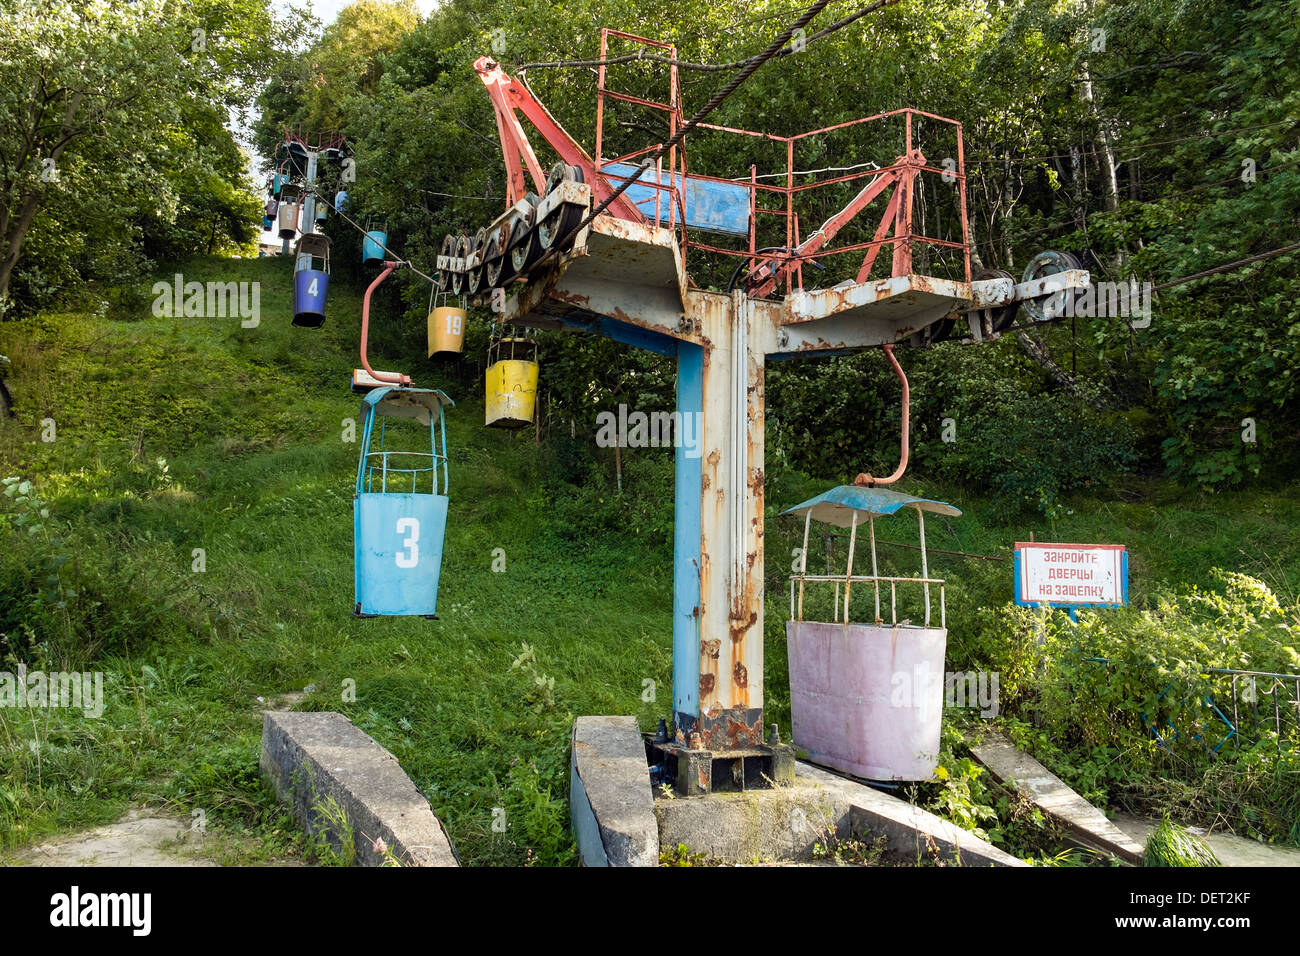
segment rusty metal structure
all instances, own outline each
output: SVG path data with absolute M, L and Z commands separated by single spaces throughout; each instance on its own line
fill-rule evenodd
M 650 48 L 677 59 L 672 45 L 608 29 L 601 31 L 594 151 L 589 154 L 566 132 L 524 83 L 483 57 L 474 66 L 493 104 L 507 173 L 507 209 L 475 234 L 445 237 L 436 284 L 483 304 L 496 292 L 495 319 L 531 328 L 584 330 L 675 358 L 678 370 L 675 426 L 699 434 L 698 453 L 677 442 L 674 513 L 673 733 L 664 728 L 651 746 L 663 758 L 664 776 L 685 793 L 742 788 L 793 775 L 793 754 L 763 717 L 764 377 L 767 361 L 796 356 L 829 356 L 903 344 L 918 346 L 961 333 L 981 342 L 1008 326 L 1017 304 L 1086 285 L 1089 275 L 1064 259 L 1019 283 L 1006 273 L 971 275 L 961 123 L 918 110 L 904 109 L 788 136 L 699 123 L 692 131 L 783 154 L 784 168 L 727 179 L 688 169 L 686 142 L 661 150 L 683 126 L 677 66 L 667 68 L 668 96 L 662 102 L 612 89 L 604 61 L 613 42 Z M 882 157 L 888 161 L 800 171 L 805 149 L 815 159 L 832 149 L 818 141 L 902 127 L 900 140 Z M 631 153 L 607 158 L 607 116 L 615 103 L 648 110 L 666 120 L 667 138 Z M 959 240 L 926 236 L 917 219 L 918 197 L 929 183 L 930 195 L 945 189 L 960 215 Z M 803 217 L 836 188 L 848 200 L 808 233 Z M 736 262 L 724 291 L 706 289 L 701 270 L 719 262 Z M 520 115 L 541 135 L 559 160 L 547 173 L 525 132 Z M 829 264 L 846 278 L 826 289 L 805 286 L 805 266 L 822 270 Z M 923 152 L 922 132 L 941 137 L 951 153 L 935 164 Z

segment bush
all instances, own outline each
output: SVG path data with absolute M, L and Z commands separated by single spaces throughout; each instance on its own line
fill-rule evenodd
M 1123 419 L 1104 415 L 1077 397 L 1068 394 L 1024 395 L 999 385 L 995 400 L 967 415 L 965 432 L 954 453 L 940 470 L 952 477 L 971 480 L 992 492 L 999 513 L 1007 518 L 1031 506 L 1053 519 L 1063 511 L 1062 499 L 1071 492 L 1094 490 L 1108 485 L 1113 477 L 1128 470 L 1136 462 L 1133 434 Z
M 1292 783 L 1300 762 L 1300 730 L 1284 704 L 1281 734 L 1275 729 L 1269 704 L 1267 718 L 1256 723 L 1250 717 L 1255 685 L 1208 672 L 1217 669 L 1300 674 L 1300 653 L 1295 635 L 1300 606 L 1283 606 L 1264 583 L 1242 574 L 1214 571 L 1217 587 L 1160 595 L 1151 610 L 1118 609 L 1082 614 L 1076 625 L 1063 614 L 1009 606 L 990 614 L 973 644 L 973 652 L 1002 674 L 1002 710 L 1014 738 L 1088 799 L 1102 803 L 1120 800 L 1134 808 L 1161 811 L 1172 805 L 1208 824 L 1217 814 L 1252 835 L 1300 843 L 1300 793 Z

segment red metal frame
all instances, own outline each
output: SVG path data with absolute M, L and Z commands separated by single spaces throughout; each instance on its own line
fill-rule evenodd
M 964 280 L 970 282 L 969 228 L 967 218 L 963 131 L 960 122 L 920 110 L 905 108 L 861 118 L 787 137 L 701 122 L 698 128 L 729 134 L 751 136 L 786 145 L 785 186 L 758 183 L 755 169 L 751 169 L 751 230 L 749 255 L 751 275 L 761 280 L 751 284 L 750 293 L 756 297 L 768 296 L 783 280 L 787 289 L 802 289 L 802 261 L 861 251 L 866 251 L 855 280 L 860 283 L 868 279 L 881 247 L 893 246 L 892 276 L 911 274 L 913 245 L 922 244 L 961 250 Z M 795 146 L 803 140 L 861 124 L 901 117 L 905 120 L 905 151 L 890 166 L 794 185 Z M 917 177 L 925 172 L 949 177 L 957 188 L 963 241 L 957 242 L 922 235 L 913 229 L 912 200 Z M 800 193 L 871 176 L 871 181 L 848 204 L 801 242 L 793 199 Z M 954 170 L 929 166 L 924 155 L 914 144 L 914 118 L 918 116 L 955 126 L 957 153 Z M 828 245 L 841 228 L 891 187 L 893 191 L 871 241 L 835 246 Z M 755 251 L 757 218 L 761 213 L 785 218 L 787 252 L 763 254 Z M 785 200 L 780 209 L 761 207 L 756 198 L 761 191 Z M 744 255 L 733 250 L 692 242 L 691 247 L 730 256 Z M 731 182 L 714 177 L 698 176 L 702 179 Z
M 475 61 L 475 68 L 493 103 L 507 174 L 507 208 L 525 197 L 528 187 L 524 173 L 526 169 L 538 194 L 544 193 L 547 178 L 515 113 L 522 113 L 566 163 L 579 167 L 598 199 L 603 201 L 614 191 L 605 178 L 596 176 L 596 163 L 561 126 L 523 83 L 510 77 L 490 58 L 482 57 Z M 617 198 L 608 209 L 619 218 L 643 222 L 645 218 L 625 194 Z
M 882 247 L 892 247 L 891 276 L 910 275 L 914 246 L 923 245 L 961 250 L 964 280 L 970 282 L 971 273 L 962 123 L 921 110 L 902 108 L 788 136 L 704 123 L 695 128 L 726 134 L 755 137 L 785 146 L 784 186 L 764 183 L 753 166 L 749 175 L 749 231 L 747 249 L 735 250 L 694 240 L 687 234 L 684 198 L 676 183 L 685 183 L 688 175 L 685 144 L 673 148 L 658 165 L 656 180 L 637 183 L 655 191 L 653 216 L 625 193 L 608 206 L 609 215 L 639 223 L 657 225 L 664 220 L 662 202 L 668 201 L 668 227 L 677 234 L 684 261 L 688 249 L 748 259 L 750 296 L 767 297 L 781 284 L 787 293 L 803 287 L 802 263 L 851 252 L 865 253 L 855 276 L 860 284 L 868 280 Z M 474 65 L 492 100 L 507 171 L 507 207 L 522 199 L 528 188 L 526 170 L 540 194 L 547 179 L 515 113 L 522 113 L 566 163 L 579 167 L 599 202 L 607 198 L 624 180 L 603 170 L 613 163 L 630 162 L 658 148 L 658 143 L 608 161 L 603 156 L 606 99 L 633 104 L 667 114 L 670 138 L 684 123 L 677 66 L 669 66 L 669 102 L 659 102 L 609 89 L 606 63 L 611 39 L 648 46 L 676 58 L 676 46 L 615 30 L 602 28 L 596 102 L 595 157 L 589 156 L 549 113 L 522 81 L 510 78 L 491 58 L 480 58 Z M 795 185 L 796 145 L 810 138 L 867 123 L 891 121 L 901 117 L 904 123 L 904 150 L 891 165 Z M 913 197 L 919 175 L 938 174 L 957 188 L 962 239 L 958 242 L 926 236 L 914 231 Z M 808 191 L 869 178 L 869 182 L 843 208 L 802 239 L 794 199 Z M 917 117 L 956 127 L 955 169 L 932 167 L 914 141 Z M 891 191 L 871 241 L 833 246 L 835 235 L 887 191 Z M 778 252 L 758 252 L 759 216 L 777 216 L 784 220 L 784 247 Z M 690 173 L 690 179 L 734 184 L 738 181 Z M 776 197 L 778 209 L 760 205 L 760 193 Z
M 401 266 L 401 262 L 389 260 L 384 263 L 381 271 L 367 288 L 364 296 L 360 335 L 360 362 L 365 371 L 373 378 L 379 381 L 405 387 L 412 385 L 412 379 L 406 374 L 375 372 L 369 364 L 367 355 L 369 310 L 372 293 L 391 273 Z
M 309 151 L 319 152 L 340 146 L 345 140 L 344 136 L 336 131 L 318 132 L 314 133 L 306 132 L 300 127 L 292 129 L 284 127 L 284 142 L 289 143 L 296 141 L 305 149 Z

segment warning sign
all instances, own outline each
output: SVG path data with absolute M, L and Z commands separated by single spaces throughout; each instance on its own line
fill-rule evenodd
M 1081 606 L 1122 605 L 1127 603 L 1127 552 L 1123 545 L 1039 543 L 1020 543 L 1015 546 L 1015 575 L 1016 603 L 1023 605 Z

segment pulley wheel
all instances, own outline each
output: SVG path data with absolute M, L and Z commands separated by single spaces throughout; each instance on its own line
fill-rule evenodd
M 481 260 L 479 263 L 469 268 L 467 272 L 467 292 L 471 295 L 477 294 L 482 287 L 484 275 L 484 264 Z M 487 228 L 480 228 L 471 241 L 471 256 L 477 256 L 485 250 L 487 241 Z
M 1070 253 L 1055 251 L 1046 251 L 1038 254 L 1031 260 L 1024 273 L 1021 282 L 1028 282 L 1062 272 L 1081 268 L 1079 260 Z M 1023 301 L 1022 306 L 1026 314 L 1035 321 L 1044 321 L 1059 316 L 1059 304 L 1063 296 L 1059 293 L 1050 293 Z
M 470 250 L 471 238 L 464 234 L 459 234 L 456 238 L 454 248 L 454 256 L 464 261 L 469 254 Z M 451 289 L 453 294 L 460 295 L 465 286 L 466 275 L 463 268 L 451 272 Z
M 435 287 L 440 292 L 445 292 L 451 284 L 453 271 L 449 265 L 438 269 L 435 276 Z M 457 238 L 453 233 L 444 236 L 438 255 L 449 259 L 455 255 Z
M 491 230 L 488 236 L 484 257 L 484 279 L 486 288 L 496 288 L 502 286 L 503 267 L 508 261 L 503 252 L 502 245 L 502 231 L 506 233 L 508 242 L 509 221 L 502 227 L 498 227 Z
M 544 252 L 549 250 L 577 227 L 582 218 L 582 211 L 579 207 L 568 204 L 560 204 L 544 217 L 537 227 L 536 235 L 539 248 Z M 547 186 L 548 193 L 558 187 L 558 183 L 564 181 L 583 182 L 583 176 L 580 168 L 561 163 L 552 169 Z M 557 181 L 558 174 L 561 178 Z
M 522 275 L 537 259 L 541 253 L 535 242 L 536 208 L 540 198 L 531 192 L 524 196 L 528 203 L 527 208 L 516 218 L 509 249 L 509 257 L 515 275 Z
M 568 181 L 572 178 L 571 167 L 567 164 L 561 161 L 554 164 L 549 173 L 546 183 L 544 194 L 549 194 L 555 190 L 563 181 Z

